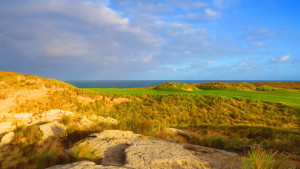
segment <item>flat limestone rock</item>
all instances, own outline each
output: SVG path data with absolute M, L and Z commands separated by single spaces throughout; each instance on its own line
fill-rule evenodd
M 131 131 L 112 130 L 106 130 L 100 133 L 93 134 L 90 136 L 95 137 L 93 136 L 97 137 L 98 141 L 100 139 L 108 139 L 106 138 L 110 139 L 129 138 L 139 138 L 142 136 L 139 134 L 135 134 Z
M 8 134 L 4 135 L 4 137 L 2 137 L 0 144 L 0 148 L 4 145 L 9 144 L 13 139 L 15 134 L 13 133 L 15 132 L 9 132 L 11 133 L 6 133 Z
M 90 118 L 95 121 L 100 121 L 106 123 L 114 124 L 118 124 L 119 122 L 119 121 L 115 119 L 110 117 L 106 117 L 100 116 L 92 115 Z
M 78 161 L 80 162 L 70 163 L 72 164 L 57 165 L 46 169 L 126 169 L 122 167 L 111 166 L 107 166 L 97 165 L 93 162 L 87 161 Z
M 152 139 L 144 139 L 141 135 L 133 133 L 129 131 L 109 130 L 104 131 L 104 132 L 93 134 L 88 138 L 78 142 L 72 147 L 71 151 L 78 150 L 78 147 L 85 151 L 89 150 L 95 159 L 101 159 L 101 166 L 110 166 L 130 168 L 152 168 L 157 169 L 190 168 L 188 169 L 197 168 L 201 169 L 212 168 L 218 169 L 225 168 L 229 168 L 236 169 L 240 168 L 240 160 L 237 154 L 220 150 L 204 147 L 192 145 Z
M 141 140 L 134 140 L 131 146 L 125 150 L 126 158 L 126 167 L 135 168 L 158 168 L 162 169 L 175 168 L 183 168 L 190 169 L 195 168 L 203 169 L 210 168 L 210 162 L 206 161 L 200 159 L 191 152 L 184 148 L 183 144 L 174 143 L 165 141 L 157 140 L 139 139 Z
M 42 121 L 52 121 L 61 120 L 63 116 L 74 116 L 75 114 L 69 111 L 65 111 L 58 109 L 54 110 L 50 110 L 50 111 L 39 114 L 36 115 L 32 117 L 32 123 L 30 124 L 35 124 Z
M 49 137 L 60 137 L 64 135 L 66 128 L 64 125 L 55 121 L 55 122 L 44 124 L 40 126 L 40 129 L 43 133 L 43 138 L 45 139 Z
M 14 130 L 13 129 L 13 125 L 12 124 L 14 123 L 10 122 L 1 122 L 0 125 L 0 134 Z

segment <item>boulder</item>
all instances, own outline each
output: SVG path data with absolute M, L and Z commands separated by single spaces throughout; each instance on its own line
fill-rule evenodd
M 13 139 L 15 134 L 13 133 L 15 132 L 10 132 L 8 133 L 2 137 L 0 144 L 0 148 L 5 145 L 10 143 Z
M 33 118 L 32 123 L 36 123 L 35 124 L 42 121 L 57 121 L 61 120 L 63 116 L 72 116 L 75 114 L 69 111 L 65 111 L 58 109 L 55 110 L 50 110 L 50 111 L 39 114 L 34 115 Z
M 39 126 L 41 131 L 43 132 L 43 138 L 46 139 L 49 137 L 60 137 L 64 135 L 65 133 L 66 127 L 62 124 L 55 121 L 56 122 L 53 122 L 41 125 L 42 126 Z

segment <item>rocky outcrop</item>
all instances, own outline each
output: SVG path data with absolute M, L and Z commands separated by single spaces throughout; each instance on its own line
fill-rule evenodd
M 174 168 L 240 168 L 240 160 L 237 154 L 215 149 L 193 145 L 184 144 L 148 138 L 128 131 L 111 130 L 107 130 L 100 133 L 90 135 L 90 137 L 75 144 L 70 151 L 73 155 L 75 151 L 79 152 L 88 151 L 89 156 L 94 158 L 90 160 L 101 159 L 98 166 L 97 164 L 89 162 L 68 164 L 69 165 L 54 166 L 57 168 L 73 168 L 78 167 L 84 168 L 86 164 L 88 167 L 93 168 L 108 166 L 131 168 Z
M 54 122 L 50 123 L 44 124 L 40 126 L 40 129 L 43 133 L 43 138 L 46 139 L 49 137 L 60 137 L 64 135 L 65 133 L 66 127 L 62 124 L 57 122 Z
M 9 132 L 13 130 L 14 128 L 13 123 L 11 122 L 1 122 L 0 125 L 0 134 L 7 132 Z
M 5 145 L 10 143 L 13 139 L 15 134 L 13 133 L 15 132 L 10 132 L 8 133 L 2 137 L 0 144 L 0 148 Z

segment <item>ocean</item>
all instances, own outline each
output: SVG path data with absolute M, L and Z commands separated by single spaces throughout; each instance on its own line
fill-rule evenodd
M 139 87 L 156 86 L 161 84 L 162 83 L 166 82 L 170 82 L 191 83 L 195 83 L 214 82 L 263 82 L 265 81 L 246 80 L 242 81 L 236 80 L 83 80 L 78 80 L 74 81 L 64 81 L 75 86 L 79 88 L 130 88 Z

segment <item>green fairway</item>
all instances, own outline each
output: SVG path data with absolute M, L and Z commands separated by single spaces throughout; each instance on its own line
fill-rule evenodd
M 239 97 L 247 99 L 255 99 L 265 101 L 271 101 L 283 103 L 299 109 L 300 109 L 300 92 L 298 91 L 287 90 L 279 91 L 252 91 L 230 90 L 223 90 L 219 89 L 215 90 L 208 90 L 188 91 L 168 90 L 146 89 L 130 89 L 108 88 L 87 88 L 83 90 L 85 90 L 92 91 L 98 93 L 108 94 L 127 95 L 140 95 L 149 94 L 158 95 L 181 94 L 186 94 L 207 95 L 222 96 L 231 98 L 235 97 Z

